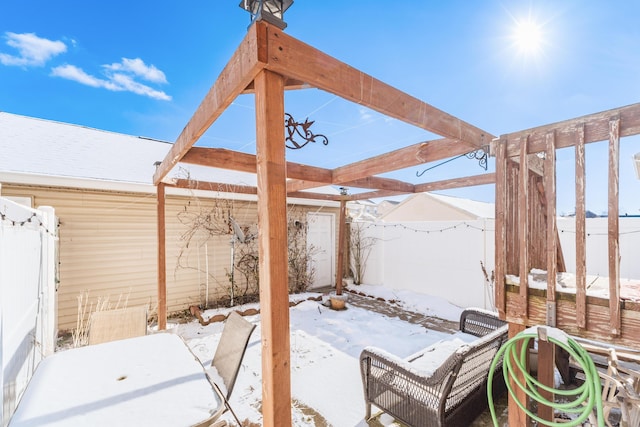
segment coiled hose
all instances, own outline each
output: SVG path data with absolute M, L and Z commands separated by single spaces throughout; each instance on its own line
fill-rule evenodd
M 487 385 L 489 406 L 494 426 L 499 426 L 495 411 L 492 393 L 493 376 L 499 361 L 503 357 L 503 376 L 509 392 L 519 407 L 532 419 L 543 425 L 554 427 L 557 426 L 568 427 L 581 425 L 592 413 L 596 407 L 598 427 L 604 427 L 600 379 L 593 361 L 585 349 L 561 330 L 546 326 L 541 326 L 547 330 L 547 340 L 565 350 L 580 364 L 585 376 L 585 381 L 581 386 L 571 390 L 562 390 L 544 385 L 527 372 L 526 363 L 530 341 L 538 337 L 538 327 L 533 327 L 526 329 L 507 341 L 499 350 L 493 360 L 490 368 Z M 516 396 L 516 387 L 525 392 L 528 397 L 534 400 L 540 405 L 545 405 L 568 414 L 579 414 L 577 418 L 564 422 L 546 421 L 530 411 L 526 407 Z M 566 398 L 567 402 L 560 402 L 550 401 L 540 394 L 540 389 Z M 518 372 L 524 376 L 525 385 L 518 378 Z M 519 355 L 517 347 L 520 342 L 522 343 Z M 515 384 L 511 384 L 510 377 Z

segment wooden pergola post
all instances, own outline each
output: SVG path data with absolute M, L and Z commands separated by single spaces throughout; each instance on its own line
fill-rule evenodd
M 335 286 L 337 295 L 342 295 L 342 281 L 344 265 L 344 254 L 346 223 L 346 201 L 344 197 L 340 200 L 339 222 L 338 237 L 338 252 L 337 257 L 338 257 Z
M 158 251 L 158 296 L 158 307 L 157 311 L 158 315 L 158 330 L 166 330 L 167 316 L 166 293 L 166 246 L 165 248 L 166 238 L 165 197 L 165 184 L 161 182 L 157 186 L 157 229 Z
M 262 347 L 262 403 L 263 425 L 272 427 L 291 426 L 290 345 L 288 284 L 287 212 L 286 205 L 286 174 L 284 122 L 284 80 L 282 76 L 264 69 L 255 79 L 257 184 L 259 265 Z

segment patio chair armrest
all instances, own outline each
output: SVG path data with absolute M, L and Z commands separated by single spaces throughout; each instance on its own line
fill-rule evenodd
M 444 396 L 450 388 L 458 368 L 456 364 L 458 357 L 455 353 L 446 360 L 437 370 L 430 374 L 419 370 L 409 362 L 381 349 L 373 347 L 366 347 L 360 355 L 360 366 L 366 406 L 375 405 L 396 418 L 411 425 L 426 425 L 424 420 L 436 419 L 440 418 Z
M 460 331 L 480 337 L 487 335 L 507 324 L 506 322 L 502 320 L 494 313 L 486 310 L 475 308 L 468 308 L 463 311 L 460 317 Z

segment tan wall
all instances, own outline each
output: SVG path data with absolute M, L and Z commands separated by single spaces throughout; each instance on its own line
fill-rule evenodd
M 120 298 L 126 298 L 128 306 L 148 304 L 153 313 L 157 307 L 157 245 L 156 194 L 113 192 L 9 185 L 4 183 L 2 190 L 3 196 L 32 196 L 35 206 L 53 206 L 60 221 L 60 282 L 58 290 L 58 321 L 60 330 L 75 328 L 78 316 L 78 297 L 88 291 L 91 303 L 107 297 L 113 306 Z M 192 227 L 194 215 L 188 216 L 192 220 L 178 219 L 178 212 L 202 213 L 212 209 L 215 199 L 198 199 L 168 195 L 166 203 L 167 236 L 167 304 L 169 313 L 179 312 L 194 304 L 203 305 L 207 280 L 205 253 L 208 253 L 209 301 L 228 295 L 231 252 L 230 235 L 207 237 L 206 232 L 199 232 L 191 240 L 189 247 L 185 247 L 185 233 Z M 254 233 L 257 220 L 256 204 L 252 202 L 234 201 L 230 206 L 232 214 L 241 226 L 250 226 Z M 182 252 L 182 268 L 177 268 L 178 258 Z M 301 209 L 317 211 L 319 207 L 301 207 Z M 236 272 L 236 280 L 242 285 L 242 279 Z

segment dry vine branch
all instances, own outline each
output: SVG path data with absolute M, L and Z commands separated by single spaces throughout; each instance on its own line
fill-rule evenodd
M 351 225 L 350 240 L 351 262 L 351 266 L 354 278 L 354 284 L 358 285 L 361 284 L 366 268 L 367 262 L 372 250 L 378 239 L 371 236 L 366 236 L 365 230 L 368 226 L 361 222 L 353 222 Z

